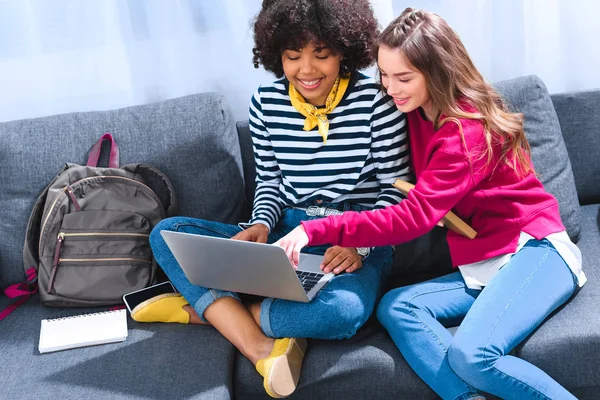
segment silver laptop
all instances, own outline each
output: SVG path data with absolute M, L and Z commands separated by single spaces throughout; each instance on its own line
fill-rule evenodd
M 294 268 L 283 250 L 280 246 L 169 231 L 161 231 L 162 236 L 189 280 L 192 284 L 205 287 L 302 302 L 309 302 L 316 294 L 334 275 L 333 273 L 325 274 L 319 269 L 324 257 L 301 253 L 298 269 Z

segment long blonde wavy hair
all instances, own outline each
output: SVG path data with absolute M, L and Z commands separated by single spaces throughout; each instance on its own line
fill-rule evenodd
M 449 121 L 456 122 L 460 129 L 463 145 L 466 145 L 459 118 L 479 120 L 483 123 L 487 148 L 478 156 L 487 157 L 488 165 L 493 160 L 493 147 L 498 146 L 501 150 L 498 162 L 493 169 L 504 163 L 521 176 L 534 170 L 529 160 L 530 147 L 523 130 L 523 115 L 519 113 L 511 113 L 500 96 L 482 76 L 474 65 L 459 37 L 438 14 L 407 8 L 380 34 L 375 44 L 375 56 L 380 46 L 400 50 L 413 67 L 424 75 L 432 106 L 434 126 L 436 130 Z M 478 111 L 471 113 L 460 109 L 460 101 L 466 101 Z

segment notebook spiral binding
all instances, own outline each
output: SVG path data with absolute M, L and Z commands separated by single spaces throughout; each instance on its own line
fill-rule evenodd
M 116 309 L 112 310 L 96 312 L 89 312 L 72 316 L 50 318 L 44 319 L 49 322 L 53 322 L 72 319 L 81 318 L 98 315 L 107 314 L 108 314 L 120 311 L 122 309 Z

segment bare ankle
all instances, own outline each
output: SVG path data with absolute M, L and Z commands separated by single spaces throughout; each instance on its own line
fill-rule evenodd
M 196 312 L 194 308 L 189 305 L 185 305 L 181 308 L 188 313 L 190 317 L 189 322 L 191 324 L 196 324 L 205 325 L 209 324 L 209 323 L 202 320 Z
M 224 336 L 247 358 L 255 364 L 261 359 L 269 356 L 273 348 L 274 340 L 266 336 L 254 319 L 249 309 L 236 298 L 225 296 L 214 301 L 211 305 L 207 307 L 204 313 L 204 318 Z
M 275 339 L 266 337 L 258 341 L 253 345 L 248 348 L 244 355 L 255 365 L 260 360 L 269 357 L 274 347 Z

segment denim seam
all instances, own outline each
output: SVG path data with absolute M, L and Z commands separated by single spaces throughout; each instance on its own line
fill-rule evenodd
M 415 295 L 408 300 L 409 309 L 411 313 L 419 322 L 422 325 L 426 328 L 425 330 L 431 335 L 445 352 L 447 357 L 448 348 L 444 345 L 442 341 L 432 328 L 421 319 L 412 308 L 412 303 L 414 299 L 420 296 L 427 294 L 436 293 L 464 288 L 462 285 L 447 289 L 424 292 Z M 462 396 L 472 394 L 478 395 L 478 393 L 473 391 L 473 389 L 468 383 L 461 379 L 463 382 L 468 392 L 458 397 L 460 399 Z
M 203 306 L 206 301 L 206 297 L 208 296 L 212 296 L 213 298 L 213 303 L 215 299 L 216 301 L 216 297 L 213 289 L 209 289 L 209 291 L 202 295 L 197 301 L 194 305 L 194 308 L 202 321 L 208 323 L 204 316 L 204 311 L 205 311 L 207 307 L 206 306 L 201 314 L 197 308 L 198 303 L 202 303 Z M 212 304 L 212 301 L 211 303 L 208 304 Z
M 417 298 L 426 294 L 436 293 L 448 291 L 453 290 L 460 289 L 464 286 L 454 286 L 456 287 L 440 290 L 423 292 L 416 294 L 407 301 L 407 303 L 409 306 L 409 310 L 420 323 L 428 328 L 432 332 L 432 336 L 436 337 L 436 340 L 446 352 L 448 349 L 442 342 L 438 335 L 434 332 L 432 328 L 428 325 L 414 312 L 413 307 L 413 300 Z
M 448 349 L 441 340 L 438 335 L 434 332 L 432 328 L 428 325 L 416 314 L 414 310 L 411 309 L 410 311 L 413 316 L 418 320 L 420 324 L 424 326 L 426 329 L 436 341 L 443 349 L 447 353 Z M 410 307 L 410 302 L 409 305 Z
M 497 320 L 488 337 L 484 346 L 484 361 L 487 367 L 493 370 L 502 375 L 519 382 L 523 385 L 529 388 L 533 391 L 540 395 L 543 399 L 552 400 L 536 389 L 532 387 L 528 384 L 518 379 L 507 374 L 495 367 L 495 365 L 490 365 L 488 353 L 489 342 L 499 322 L 506 312 L 516 297 L 520 294 L 522 290 L 539 270 L 547 258 L 550 249 L 547 247 L 543 257 L 538 264 L 538 267 L 531 273 L 527 279 L 515 294 L 509 303 L 505 308 L 502 313 Z
M 553 400 L 542 393 L 537 389 L 532 387 L 528 384 L 505 373 L 501 371 L 494 366 L 490 368 L 502 375 L 509 377 L 509 378 L 519 382 L 520 383 L 524 386 L 527 387 L 533 392 L 540 396 L 545 400 Z
M 178 223 L 174 225 L 174 230 L 178 232 L 179 232 L 180 228 L 183 227 L 187 226 L 204 229 L 204 230 L 215 233 L 221 236 L 229 238 L 229 234 L 226 233 L 222 231 L 210 228 L 205 226 L 201 226 L 193 224 L 187 223 Z
M 436 290 L 421 291 L 417 293 L 413 294 L 413 296 L 407 301 L 408 303 L 412 302 L 415 298 L 425 295 L 435 293 L 448 291 L 458 289 L 464 288 L 466 286 L 464 285 L 459 283 L 455 283 L 453 287 Z
M 260 318 L 260 322 L 261 328 L 265 335 L 272 338 L 275 338 L 275 335 L 273 331 L 271 326 L 270 315 L 270 311 L 272 304 L 274 300 L 273 298 L 265 298 L 261 303 Z

